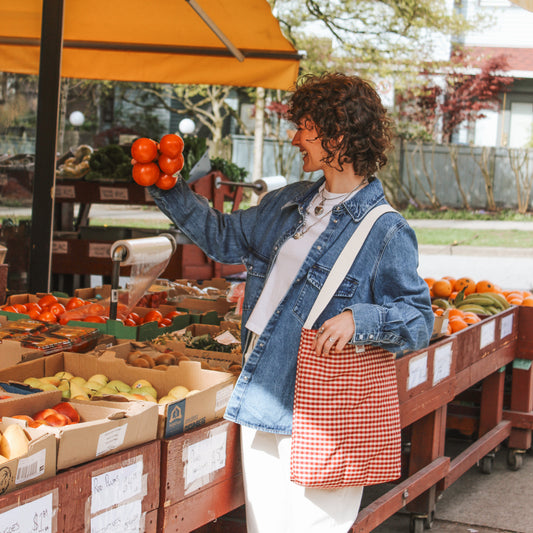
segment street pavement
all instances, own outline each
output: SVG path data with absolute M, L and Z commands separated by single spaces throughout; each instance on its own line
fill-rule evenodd
M 435 518 L 431 531 L 435 533 L 533 533 L 533 456 L 529 453 L 525 454 L 522 468 L 516 471 L 509 470 L 506 463 L 506 449 L 503 445 L 496 454 L 491 475 L 483 474 L 476 465 L 463 475 L 443 493 L 437 503 Z M 447 275 L 456 277 L 467 276 L 475 280 L 488 279 L 506 289 L 533 289 L 533 250 L 512 248 L 486 248 L 456 245 L 445 246 L 420 246 L 419 274 L 423 277 L 439 277 Z M 533 223 L 515 222 L 410 220 L 411 227 L 456 227 L 476 229 L 492 229 L 533 231 Z M 169 220 L 156 209 L 138 208 L 134 206 L 114 206 L 94 205 L 91 209 L 91 218 L 139 219 L 156 221 Z M 407 533 L 409 529 L 409 513 L 399 511 L 376 529 L 374 533 Z M 31 208 L 0 208 L 0 220 L 16 214 L 31 214 Z M 383 487 L 365 488 L 363 507 L 378 496 Z

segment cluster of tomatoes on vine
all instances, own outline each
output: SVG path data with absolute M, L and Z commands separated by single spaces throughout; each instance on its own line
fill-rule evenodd
M 169 190 L 176 184 L 177 180 L 175 174 L 183 168 L 184 164 L 184 158 L 183 154 L 184 142 L 182 138 L 176 134 L 166 134 L 161 139 L 159 143 L 149 138 L 144 137 L 138 139 L 132 144 L 131 151 L 133 168 L 132 173 L 133 178 L 136 183 L 142 186 L 147 186 L 154 185 L 164 190 Z

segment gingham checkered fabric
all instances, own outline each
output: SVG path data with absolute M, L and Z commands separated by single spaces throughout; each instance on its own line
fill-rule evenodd
M 328 356 L 318 356 L 310 348 L 317 331 L 303 328 L 298 356 L 291 447 L 291 481 L 307 487 L 336 488 L 344 486 L 364 486 L 391 481 L 398 478 L 401 472 L 401 431 L 395 363 L 393 354 L 382 349 L 366 346 L 364 352 L 357 354 L 354 345 L 348 345 L 341 353 L 333 352 Z

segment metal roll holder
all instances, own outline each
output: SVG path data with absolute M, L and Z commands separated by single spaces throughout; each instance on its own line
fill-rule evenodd
M 231 186 L 241 187 L 246 188 L 250 188 L 254 189 L 256 194 L 260 195 L 276 188 L 286 185 L 286 179 L 281 176 L 266 177 L 255 181 L 251 183 L 243 182 L 239 182 L 227 181 L 223 180 L 220 176 L 216 176 L 214 180 L 214 185 L 217 189 L 224 185 Z M 270 179 L 275 182 L 275 186 L 271 187 L 269 183 Z
M 121 265 L 126 265 L 131 264 L 136 258 L 136 254 L 141 254 L 145 253 L 151 255 L 153 260 L 153 254 L 154 250 L 163 258 L 162 262 L 168 260 L 171 255 L 176 251 L 177 244 L 173 235 L 169 233 L 162 233 L 155 237 L 151 237 L 116 241 L 111 247 L 110 254 L 112 261 L 111 291 L 109 316 L 110 320 L 116 320 L 118 303 L 120 269 Z M 168 250 L 168 245 L 162 237 L 166 239 L 170 242 L 171 248 Z M 159 251 L 156 247 L 160 247 Z M 131 252 L 135 249 L 135 253 Z

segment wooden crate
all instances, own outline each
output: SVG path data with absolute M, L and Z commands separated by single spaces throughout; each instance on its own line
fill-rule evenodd
M 240 437 L 239 426 L 226 420 L 220 420 L 172 438 L 161 440 L 161 483 L 160 494 L 159 531 L 171 532 L 191 531 L 244 504 L 244 494 L 240 453 Z

